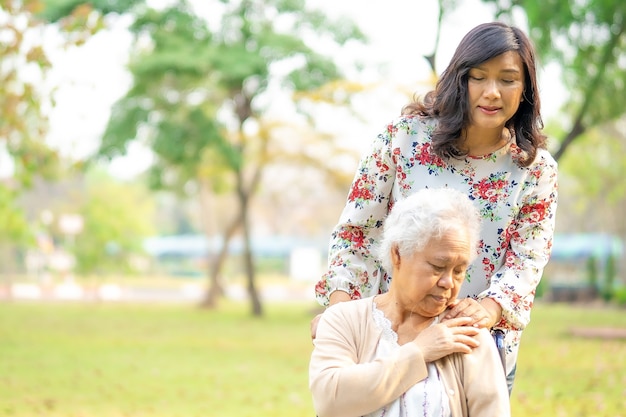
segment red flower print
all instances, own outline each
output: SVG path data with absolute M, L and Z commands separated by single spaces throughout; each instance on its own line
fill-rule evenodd
M 402 180 L 406 179 L 407 176 L 406 173 L 403 172 L 402 167 L 398 167 L 396 177 L 398 178 L 396 179 Z
M 352 202 L 359 199 L 362 200 L 372 200 L 374 197 L 368 186 L 369 185 L 367 176 L 364 174 L 357 180 L 356 180 L 352 188 L 348 197 L 348 200 Z
M 328 291 L 326 285 L 326 281 L 324 280 L 318 281 L 315 287 L 315 293 L 321 295 L 326 295 Z
M 534 222 L 542 221 L 545 218 L 549 204 L 547 201 L 542 201 L 531 205 L 527 205 L 523 206 L 520 212 L 523 216 L 529 219 Z
M 389 169 L 388 165 L 384 164 L 382 161 L 378 160 L 376 161 L 376 165 L 380 172 L 381 173 L 387 172 Z
M 362 229 L 347 229 L 349 230 L 344 230 L 340 232 L 339 237 L 344 240 L 351 242 L 353 246 L 359 248 L 363 247 L 364 243 L 364 235 Z
M 351 291 L 352 291 L 351 295 L 351 299 L 353 300 L 357 300 L 362 298 L 359 290 L 358 287 L 354 286 L 351 286 Z

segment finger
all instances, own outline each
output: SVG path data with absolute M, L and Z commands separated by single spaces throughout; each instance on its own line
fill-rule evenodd
M 469 315 L 466 311 L 472 311 L 476 308 L 479 307 L 477 303 L 475 303 L 473 299 L 467 298 L 461 300 L 456 300 L 456 302 L 449 310 L 446 316 L 450 318 L 457 317 L 463 315 Z
M 490 324 L 490 320 L 488 317 L 484 317 L 480 319 L 475 321 L 473 324 L 474 327 L 483 328 L 487 328 L 491 327 Z
M 316 332 L 318 323 L 321 317 L 321 314 L 317 314 L 312 320 L 310 326 L 311 338 L 313 341 L 316 337 Z
M 473 323 L 473 319 L 469 317 L 463 316 L 460 317 L 447 319 L 442 320 L 442 323 L 449 327 L 467 326 Z
M 453 300 L 448 306 L 448 308 L 452 308 L 456 306 L 460 303 L 461 300 L 457 299 Z
M 454 327 L 450 329 L 455 335 L 462 335 L 471 336 L 471 337 L 475 336 L 479 333 L 480 329 L 476 327 L 472 326 L 468 326 L 466 325 L 464 326 Z
M 475 348 L 479 346 L 481 344 L 478 340 L 473 337 L 468 336 L 464 335 L 457 335 L 456 338 L 456 343 L 460 343 L 470 348 Z

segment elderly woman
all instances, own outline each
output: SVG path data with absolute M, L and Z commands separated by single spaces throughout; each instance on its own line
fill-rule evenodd
M 309 368 L 310 386 L 317 415 L 321 417 L 377 416 L 394 417 L 404 416 L 497 417 L 510 416 L 510 404 L 505 376 L 494 341 L 487 329 L 470 326 L 472 319 L 465 317 L 442 320 L 448 308 L 454 305 L 468 266 L 476 255 L 480 229 L 479 215 L 467 196 L 451 188 L 423 189 L 396 203 L 385 222 L 380 257 L 386 269 L 393 272 L 390 290 L 386 293 L 350 302 L 339 303 L 328 308 L 320 319 Z

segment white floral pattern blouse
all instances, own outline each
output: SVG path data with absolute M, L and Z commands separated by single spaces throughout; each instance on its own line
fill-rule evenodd
M 497 301 L 503 308 L 502 319 L 495 327 L 507 330 L 506 340 L 508 370 L 515 363 L 521 332 L 529 322 L 536 288 L 551 252 L 557 203 L 557 163 L 546 150 L 540 149 L 533 163 L 527 167 L 520 167 L 515 161 L 523 152 L 512 140 L 502 148 L 488 155 L 458 159 L 442 159 L 431 152 L 431 135 L 436 125 L 434 120 L 411 115 L 395 119 L 374 141 L 370 151 L 361 160 L 344 209 L 332 234 L 329 249 L 329 270 L 316 285 L 315 290 L 318 303 L 328 305 L 330 294 L 336 290 L 346 291 L 354 300 L 387 292 L 391 278 L 377 260 L 376 247 L 382 233 L 383 220 L 395 202 L 408 196 L 413 190 L 436 187 L 451 187 L 466 193 L 479 209 L 483 220 L 478 256 L 470 267 L 459 296 L 480 299 L 490 297 Z

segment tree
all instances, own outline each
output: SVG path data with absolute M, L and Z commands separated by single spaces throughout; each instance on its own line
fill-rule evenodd
M 72 254 L 76 262 L 74 270 L 82 276 L 135 272 L 132 261 L 145 254 L 142 245 L 144 239 L 154 234 L 154 200 L 143 183 L 129 183 L 112 178 L 105 173 L 101 167 L 91 167 L 84 172 L 75 170 L 63 173 L 63 178 L 50 182 L 39 179 L 21 196 L 20 201 L 33 227 L 38 226 L 40 236 L 48 236 L 58 249 Z M 64 224 L 66 220 L 70 220 L 70 231 Z
M 153 220 L 154 202 L 142 185 L 117 181 L 100 172 L 91 172 L 86 176 L 85 193 L 79 206 L 75 208 L 84 220 L 83 230 L 75 239 L 74 251 L 77 261 L 76 270 L 80 273 L 86 274 L 116 272 L 136 272 L 132 260 L 138 256 L 143 255 L 142 241 L 153 234 L 154 224 Z
M 48 147 L 45 140 L 48 127 L 47 110 L 53 106 L 52 92 L 43 88 L 51 64 L 48 59 L 44 39 L 50 39 L 49 33 L 59 33 L 64 46 L 80 45 L 102 26 L 102 16 L 93 16 L 93 8 L 84 2 L 75 2 L 71 5 L 66 1 L 20 0 L 0 0 L 0 7 L 0 77 L 0 155 L 10 162 L 11 178 L 0 182 L 0 239 L 15 245 L 26 245 L 32 241 L 27 220 L 18 201 L 24 190 L 31 186 L 35 178 L 54 178 L 58 176 L 60 166 L 63 162 L 56 151 Z
M 527 17 L 530 34 L 536 44 L 538 54 L 547 61 L 553 61 L 559 64 L 563 71 L 563 78 L 566 88 L 572 93 L 566 101 L 566 112 L 571 118 L 566 125 L 566 131 L 554 155 L 557 160 L 561 158 L 569 146 L 584 133 L 590 129 L 615 120 L 626 113 L 622 97 L 626 96 L 626 67 L 622 64 L 626 58 L 626 3 L 621 0 L 590 0 L 580 1 L 558 0 L 482 0 L 497 5 L 497 16 L 511 16 L 515 10 L 523 9 Z
M 107 158 L 123 154 L 131 141 L 141 140 L 149 144 L 156 157 L 156 162 L 151 171 L 152 185 L 159 188 L 184 190 L 192 182 L 201 195 L 227 191 L 235 193 L 236 201 L 232 219 L 222 228 L 223 247 L 211 273 L 213 285 L 218 282 L 220 264 L 225 256 L 229 239 L 238 231 L 242 234 L 244 243 L 244 264 L 253 315 L 262 315 L 262 307 L 256 290 L 254 261 L 251 246 L 250 205 L 265 168 L 277 154 L 274 143 L 285 129 L 285 122 L 271 121 L 266 112 L 272 100 L 267 90 L 274 87 L 296 92 L 313 90 L 341 77 L 340 72 L 329 56 L 320 54 L 308 44 L 318 42 L 330 47 L 364 37 L 350 21 L 332 21 L 321 13 L 307 10 L 303 0 L 244 0 L 240 1 L 214 1 L 214 9 L 221 17 L 219 27 L 211 31 L 207 21 L 197 16 L 188 2 L 180 1 L 174 6 L 160 11 L 148 9 L 138 15 L 132 29 L 137 39 L 135 53 L 130 66 L 134 81 L 133 87 L 115 106 L 98 154 Z

